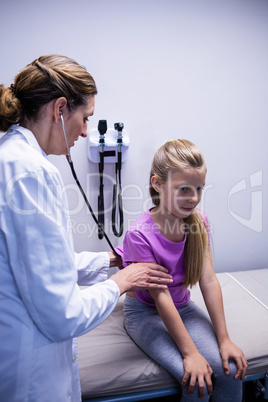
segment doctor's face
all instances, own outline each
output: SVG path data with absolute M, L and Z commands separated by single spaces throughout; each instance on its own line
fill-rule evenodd
M 94 114 L 95 104 L 95 100 L 94 96 L 90 96 L 86 105 L 81 105 L 77 107 L 74 111 L 69 111 L 66 121 L 64 120 L 67 137 L 69 147 L 72 148 L 81 135 L 81 137 L 86 138 L 87 136 L 87 124 L 89 117 Z M 67 154 L 67 147 L 65 143 L 65 154 Z

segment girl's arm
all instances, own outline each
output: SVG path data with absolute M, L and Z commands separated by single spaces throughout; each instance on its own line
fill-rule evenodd
M 155 301 L 158 312 L 170 334 L 171 335 L 183 357 L 184 371 L 184 375 L 181 386 L 186 386 L 188 380 L 190 379 L 188 392 L 190 396 L 193 392 L 197 381 L 199 386 L 199 396 L 203 398 L 205 389 L 204 382 L 206 382 L 209 395 L 213 394 L 211 378 L 212 370 L 207 361 L 201 356 L 187 331 L 175 306 L 171 297 L 168 289 L 164 290 L 150 290 L 150 292 Z
M 242 351 L 234 344 L 230 340 L 226 325 L 221 288 L 215 273 L 212 262 L 210 251 L 208 248 L 206 255 L 202 274 L 199 283 L 202 294 L 209 314 L 218 340 L 224 370 L 226 374 L 229 374 L 229 365 L 228 360 L 232 359 L 236 362 L 237 368 L 237 372 L 235 376 L 235 380 L 240 377 L 242 381 L 246 375 L 247 365 L 247 361 Z

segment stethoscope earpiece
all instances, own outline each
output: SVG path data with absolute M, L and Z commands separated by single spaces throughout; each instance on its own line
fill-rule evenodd
M 72 161 L 71 158 L 70 150 L 67 138 L 67 134 L 66 133 L 64 121 L 62 112 L 60 110 L 59 113 L 61 120 L 62 127 L 65 139 L 68 155 L 68 160 Z

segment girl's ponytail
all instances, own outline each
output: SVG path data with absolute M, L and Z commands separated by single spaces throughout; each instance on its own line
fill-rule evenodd
M 205 254 L 208 246 L 208 236 L 206 227 L 204 222 L 199 213 L 195 210 L 191 215 L 184 219 L 186 228 L 187 236 L 185 247 L 185 271 L 186 271 L 184 284 L 186 288 L 194 286 L 200 279 L 203 267 Z

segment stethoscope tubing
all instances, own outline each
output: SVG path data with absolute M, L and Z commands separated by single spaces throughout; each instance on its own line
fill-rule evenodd
M 84 191 L 77 177 L 71 157 L 69 145 L 67 140 L 67 136 L 65 128 L 64 120 L 62 114 L 62 112 L 60 112 L 61 121 L 65 139 L 68 154 L 67 154 L 66 158 L 70 166 L 73 177 L 80 191 L 89 210 L 94 221 L 98 227 L 98 230 L 105 238 L 111 249 L 116 256 L 120 257 L 121 256 L 117 253 L 103 227 L 98 221 Z M 104 207 L 103 210 L 104 212 Z
M 116 164 L 115 172 L 116 176 L 116 184 L 114 184 L 113 189 L 113 195 L 112 216 L 112 228 L 113 232 L 116 237 L 121 237 L 123 233 L 123 206 L 122 197 L 121 176 L 121 170 L 122 156 L 121 145 L 120 143 L 118 154 L 118 160 Z M 116 219 L 118 216 L 119 222 L 119 229 L 117 228 L 116 223 Z M 118 195 L 117 196 L 117 191 L 118 187 L 119 189 Z M 118 215 L 117 216 L 117 211 L 118 211 Z

